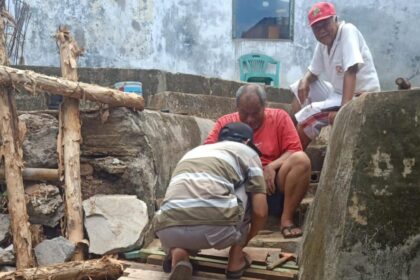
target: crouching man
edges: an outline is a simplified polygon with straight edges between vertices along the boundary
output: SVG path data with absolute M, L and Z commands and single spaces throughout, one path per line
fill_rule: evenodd
M 253 143 L 253 131 L 249 126 L 243 123 L 230 123 L 221 129 L 217 143 L 213 144 L 200 146 L 186 153 L 176 166 L 160 209 L 156 214 L 154 221 L 155 231 L 168 255 L 163 264 L 165 272 L 171 272 L 170 279 L 192 279 L 192 267 L 188 256 L 196 254 L 199 250 L 212 248 L 219 249 L 230 247 L 228 265 L 226 271 L 227 279 L 239 279 L 251 263 L 251 259 L 242 251 L 248 241 L 262 229 L 266 221 L 268 210 L 266 196 L 266 187 L 261 163 L 259 157 L 259 151 Z

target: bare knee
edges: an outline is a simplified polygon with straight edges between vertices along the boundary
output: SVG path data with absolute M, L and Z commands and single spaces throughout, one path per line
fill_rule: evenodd
M 310 160 L 306 153 L 302 151 L 298 151 L 290 155 L 289 157 L 283 165 L 277 175 L 276 180 L 281 191 L 284 192 L 284 185 L 287 177 L 293 180 L 293 181 L 298 180 L 309 181 L 311 170 L 311 165 Z
M 302 151 L 298 151 L 298 152 L 293 153 L 287 160 L 285 164 L 286 165 L 290 168 L 298 168 L 303 171 L 310 171 L 311 169 L 311 163 L 309 158 L 306 153 Z

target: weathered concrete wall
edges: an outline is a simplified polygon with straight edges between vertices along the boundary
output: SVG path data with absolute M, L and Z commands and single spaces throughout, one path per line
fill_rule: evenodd
M 220 0 L 207 1 L 193 0 L 168 0 L 164 1 L 148 0 L 139 1 L 119 0 L 110 1 L 100 0 L 67 1 L 39 0 L 25 0 L 32 8 L 32 16 L 24 49 L 26 65 L 59 66 L 59 59 L 53 35 L 60 24 L 68 24 L 79 43 L 87 49 L 86 55 L 80 59 L 80 65 L 86 67 L 150 68 L 215 77 L 232 80 L 239 80 L 239 70 L 237 59 L 243 54 L 251 52 L 261 52 L 272 56 L 281 61 L 281 86 L 286 87 L 302 75 L 310 61 L 316 41 L 307 25 L 306 15 L 308 8 L 318 0 L 295 0 L 294 23 L 294 41 L 252 40 L 232 40 L 232 1 Z M 363 33 L 372 51 L 383 89 L 394 89 L 393 82 L 397 76 L 414 77 L 412 82 L 420 85 L 420 57 L 417 50 L 420 40 L 416 35 L 420 17 L 420 1 L 370 0 L 357 0 L 353 1 L 335 0 L 337 11 L 344 20 L 354 23 Z
M 245 83 L 218 79 L 220 78 L 210 78 L 196 75 L 177 73 L 170 73 L 165 71 L 137 69 L 78 68 L 79 81 L 89 83 L 98 84 L 102 86 L 112 87 L 115 82 L 133 80 L 142 81 L 143 89 L 143 95 L 147 101 L 148 97 L 157 93 L 165 91 L 169 91 L 205 95 L 229 97 L 234 97 L 237 89 Z M 46 98 L 41 92 L 38 96 L 33 97 L 23 93 L 21 94 L 16 93 L 18 110 L 40 110 L 48 108 Z M 280 103 L 289 103 L 293 100 L 293 95 L 289 89 L 282 89 L 266 86 L 267 100 Z M 60 68 L 55 67 L 47 67 L 21 66 L 17 68 L 25 69 L 52 76 L 61 76 Z
M 370 94 L 355 100 L 340 111 L 333 128 L 331 139 L 315 199 L 307 220 L 301 258 L 301 280 L 372 279 L 390 280 L 397 279 L 415 280 L 419 278 L 420 272 L 420 135 L 420 90 Z

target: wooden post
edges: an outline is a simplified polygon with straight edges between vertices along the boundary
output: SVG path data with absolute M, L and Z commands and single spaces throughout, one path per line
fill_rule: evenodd
M 29 225 L 24 192 L 24 188 L 21 168 L 23 167 L 22 153 L 21 144 L 19 140 L 18 117 L 15 105 L 15 101 L 10 88 L 0 86 L 0 115 L 1 129 L 0 134 L 2 138 L 2 152 L 0 153 L 4 158 L 4 165 L 8 197 L 8 207 L 11 220 L 11 225 L 14 249 L 16 254 L 16 265 L 18 269 L 31 268 L 34 264 L 32 253 L 31 234 Z M 3 19 L 0 15 L 0 65 L 8 65 L 7 53 L 4 36 L 4 24 Z
M 79 100 L 69 97 L 65 97 L 60 107 L 60 116 L 59 120 L 61 132 L 59 132 L 59 136 L 58 143 L 63 145 L 64 173 L 66 205 L 66 219 L 67 223 L 66 232 L 68 239 L 76 244 L 77 248 L 73 260 L 79 261 L 84 259 L 83 253 L 82 242 L 84 238 L 83 223 L 82 198 L 81 190 L 80 159 L 81 127 L 79 112 Z M 69 30 L 65 27 L 60 27 L 55 36 L 60 50 L 60 59 L 62 76 L 67 79 L 73 81 L 78 81 L 76 60 L 82 52 L 78 47 L 76 42 L 71 36 Z

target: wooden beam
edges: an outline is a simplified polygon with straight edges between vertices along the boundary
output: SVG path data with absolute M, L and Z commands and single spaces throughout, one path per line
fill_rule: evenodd
M 14 250 L 16 254 L 16 265 L 18 269 L 31 267 L 35 264 L 32 255 L 31 234 L 29 224 L 24 192 L 24 187 L 21 169 L 23 166 L 21 142 L 19 138 L 18 117 L 14 99 L 11 88 L 3 85 L 0 88 L 0 135 L 2 139 L 2 145 L 0 149 L 0 157 L 4 157 L 4 165 L 8 198 L 8 207 L 10 216 Z M 4 21 L 0 15 L 0 65 L 8 65 L 8 59 L 4 36 Z
M 58 135 L 59 162 L 64 164 L 64 172 L 66 211 L 66 232 L 68 239 L 77 245 L 73 260 L 79 261 L 84 259 L 82 239 L 84 239 L 83 216 L 80 168 L 80 144 L 82 140 L 79 106 L 79 100 L 69 97 L 65 97 L 60 107 L 60 131 Z M 73 81 L 78 81 L 76 60 L 82 51 L 70 34 L 69 30 L 65 26 L 61 26 L 55 36 L 60 52 L 61 71 L 64 78 Z
M 117 260 L 107 257 L 94 260 L 69 262 L 55 265 L 19 270 L 11 272 L 0 273 L 0 280 L 14 280 L 18 279 L 23 280 L 31 280 L 29 279 L 43 280 L 58 279 L 63 280 L 86 279 L 118 279 L 123 273 L 124 266 Z
M 58 181 L 59 177 L 58 176 L 58 171 L 57 169 L 37 168 L 23 168 L 22 173 L 23 180 L 28 181 Z M 3 166 L 0 166 L 0 180 L 4 180 L 5 178 L 5 174 Z
M 27 70 L 21 70 L 5 66 L 0 66 L 0 84 L 12 86 L 18 88 L 22 88 L 30 93 L 35 94 L 38 92 L 43 92 L 70 97 L 78 99 L 84 99 L 111 105 L 112 106 L 124 106 L 140 110 L 144 110 L 144 101 L 143 97 L 134 93 L 126 93 L 113 89 L 96 85 L 62 79 L 41 74 Z

